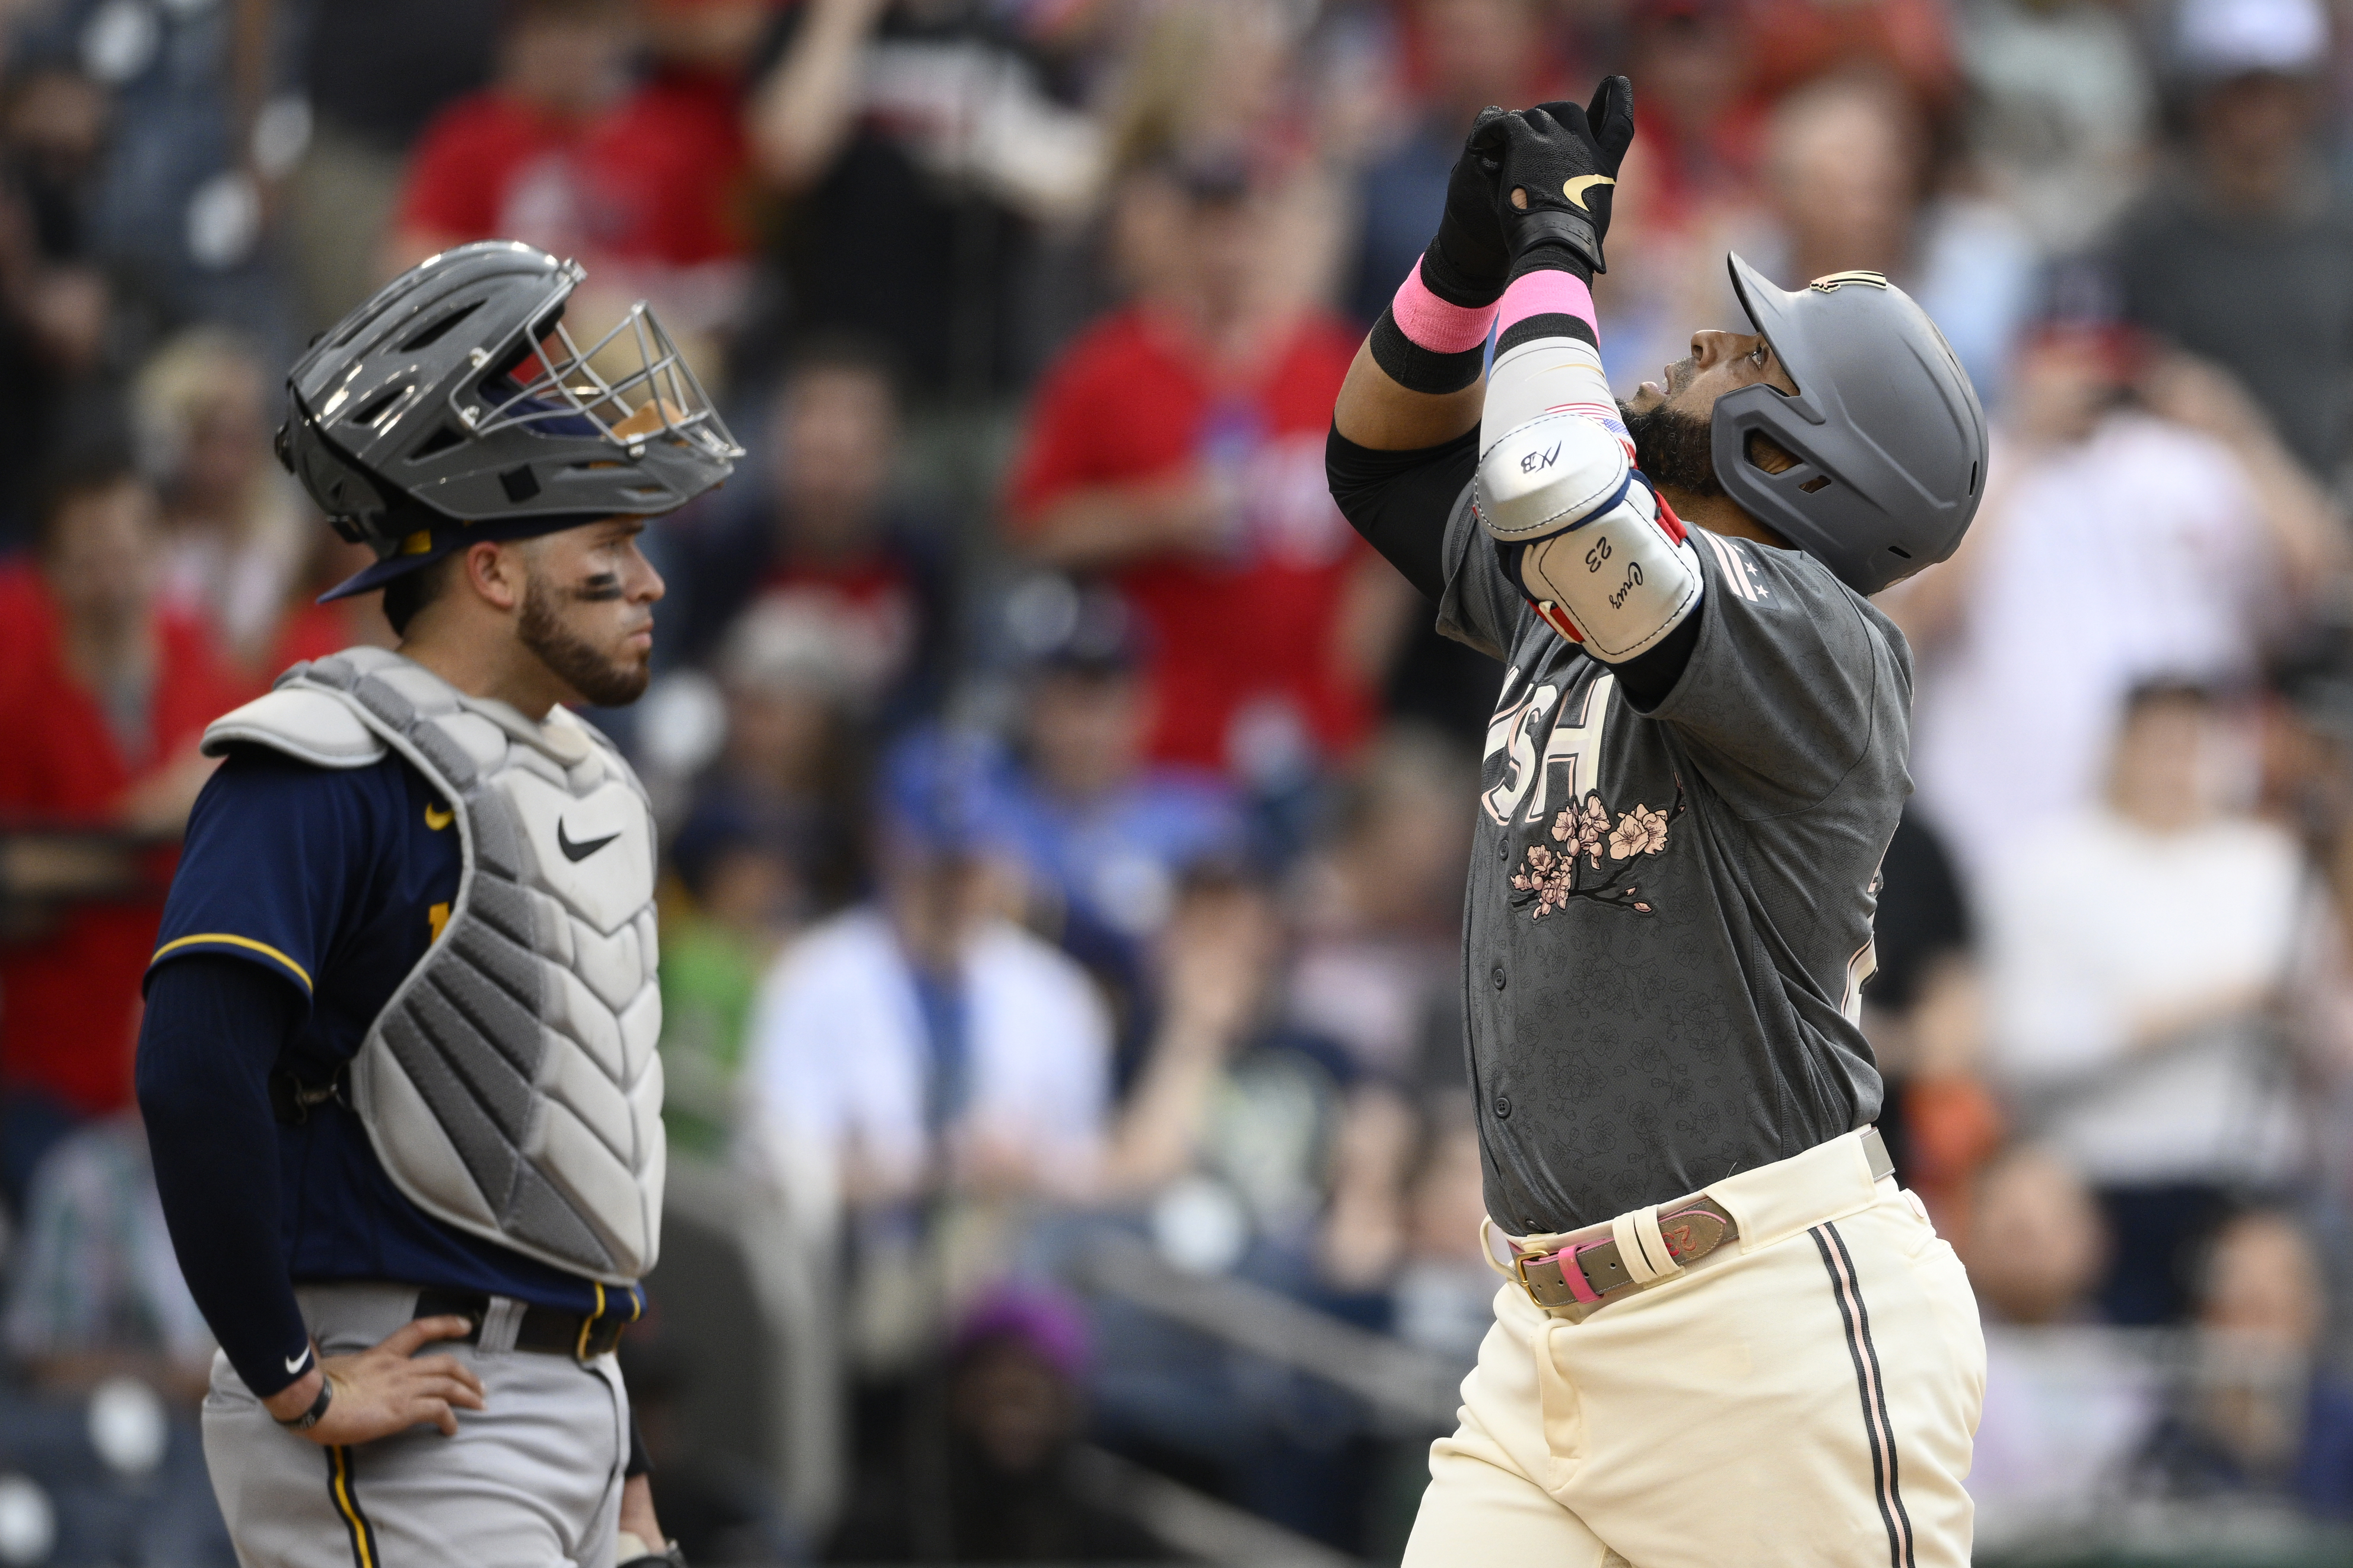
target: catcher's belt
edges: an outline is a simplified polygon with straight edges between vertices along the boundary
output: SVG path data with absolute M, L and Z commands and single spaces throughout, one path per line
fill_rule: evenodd
M 1538 1307 L 1550 1310 L 1605 1306 L 1679 1274 L 1740 1235 L 1736 1218 L 1723 1205 L 1704 1193 L 1622 1215 L 1606 1223 L 1547 1238 L 1539 1247 L 1491 1230 L 1491 1255 Z M 1882 1137 L 1874 1127 L 1863 1129 L 1860 1139 L 1874 1182 L 1892 1176 L 1894 1165 Z

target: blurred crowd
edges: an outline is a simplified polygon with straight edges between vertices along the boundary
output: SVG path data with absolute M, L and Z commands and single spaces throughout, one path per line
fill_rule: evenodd
M 227 1563 L 192 1443 L 210 1343 L 174 1266 L 129 1089 L 140 989 L 207 722 L 296 660 L 390 635 L 371 602 L 313 604 L 355 562 L 272 458 L 280 366 L 385 278 L 451 243 L 514 237 L 584 262 L 575 328 L 649 300 L 752 450 L 730 484 L 648 536 L 666 582 L 652 691 L 604 722 L 638 761 L 665 832 L 664 1046 L 673 1162 L 746 1193 L 818 1292 L 776 1353 L 823 1359 L 841 1463 L 817 1505 L 702 1429 L 710 1358 L 659 1272 L 630 1357 L 665 1516 L 697 1561 L 1124 1561 L 1178 1549 L 1087 1482 L 1096 1448 L 1358 1556 L 1397 1552 L 1429 1435 L 1215 1323 L 1101 1283 L 1127 1257 L 1396 1341 L 1443 1370 L 1468 1364 L 1497 1284 L 1480 1247 L 1481 1172 L 1461 1059 L 1459 889 L 1497 668 L 1432 631 L 1433 609 L 1358 542 L 1324 488 L 1330 404 L 1361 335 L 1433 232 L 1448 169 L 1478 108 L 1584 95 L 1605 70 L 1631 73 L 1640 115 L 1597 297 L 1609 374 L 1628 394 L 1701 327 L 1739 324 L 1723 259 L 1735 247 L 1785 285 L 1838 269 L 1883 270 L 1929 309 L 1975 380 L 1997 433 L 1984 507 L 1958 556 L 1884 596 L 1916 657 L 1913 805 L 1884 864 L 1868 1016 L 1898 1168 L 1971 1266 L 1992 1350 L 1977 1487 L 1989 1544 L 2086 1526 L 2127 1504 L 2353 1521 L 2353 5 L 2313 0 L 5 0 L 0 25 L 0 600 L 1 1563 Z

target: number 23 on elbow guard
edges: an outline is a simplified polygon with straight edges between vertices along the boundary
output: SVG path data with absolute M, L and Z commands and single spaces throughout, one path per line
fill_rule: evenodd
M 1630 463 L 1619 437 L 1594 422 L 1573 414 L 1548 412 L 1514 427 L 1492 445 L 1480 462 L 1472 499 L 1480 521 L 1499 549 L 1506 573 L 1548 624 L 1609 663 L 1631 658 L 1653 645 L 1683 619 L 1699 600 L 1703 581 L 1697 558 L 1680 522 Z

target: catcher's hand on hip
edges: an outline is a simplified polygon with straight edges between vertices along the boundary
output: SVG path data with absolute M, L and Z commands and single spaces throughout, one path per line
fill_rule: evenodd
M 321 1359 L 318 1368 L 332 1386 L 331 1403 L 316 1422 L 300 1434 L 324 1447 L 359 1445 L 429 1423 L 449 1437 L 457 1435 L 457 1409 L 484 1409 L 483 1386 L 473 1370 L 447 1353 L 419 1357 L 417 1352 L 430 1342 L 465 1337 L 473 1326 L 463 1316 L 448 1315 L 417 1320 L 402 1326 L 373 1348 L 353 1354 Z M 306 1378 L 283 1393 L 316 1388 Z

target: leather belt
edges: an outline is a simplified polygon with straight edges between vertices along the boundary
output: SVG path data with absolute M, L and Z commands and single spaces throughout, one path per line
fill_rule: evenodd
M 1514 1243 L 1513 1275 L 1536 1306 L 1548 1310 L 1607 1303 L 1633 1293 L 1667 1273 L 1678 1272 L 1739 1236 L 1734 1215 L 1702 1193 L 1658 1205 L 1655 1226 L 1672 1265 L 1672 1270 L 1647 1266 L 1639 1277 L 1624 1254 L 1614 1221 L 1567 1234 L 1555 1249 L 1525 1251 Z M 1865 1129 L 1862 1140 L 1874 1182 L 1893 1174 L 1894 1166 L 1883 1139 L 1874 1127 Z
M 459 1342 L 492 1350 L 505 1348 L 537 1353 L 561 1354 L 584 1363 L 612 1351 L 637 1313 L 635 1307 L 626 1316 L 607 1312 L 584 1314 L 479 1294 L 429 1288 L 419 1291 L 414 1315 L 417 1318 L 448 1315 L 467 1318 L 471 1327 Z M 486 1333 L 492 1341 L 512 1335 L 504 1346 L 484 1344 Z

